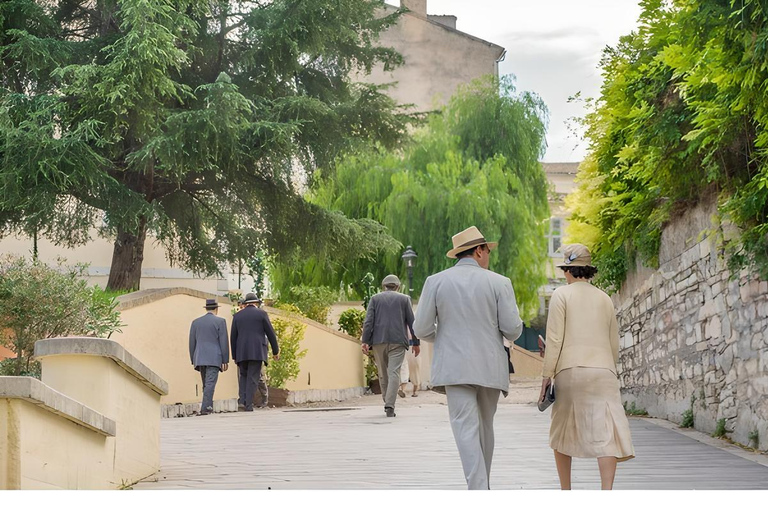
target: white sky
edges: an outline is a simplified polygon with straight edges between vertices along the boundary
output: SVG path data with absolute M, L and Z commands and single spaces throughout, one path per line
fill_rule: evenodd
M 640 8 L 637 0 L 427 0 L 427 14 L 447 14 L 457 16 L 457 29 L 501 46 L 507 51 L 505 60 L 499 64 L 499 75 L 515 74 L 517 89 L 538 93 L 548 107 L 550 115 L 547 137 L 548 149 L 542 161 L 549 162 L 581 161 L 586 154 L 587 144 L 568 131 L 567 122 L 568 118 L 584 116 L 583 104 L 567 103 L 568 97 L 580 92 L 583 98 L 598 96 L 602 79 L 598 65 L 603 47 L 616 45 L 620 37 L 636 29 Z M 399 0 L 386 0 L 388 4 L 399 5 Z

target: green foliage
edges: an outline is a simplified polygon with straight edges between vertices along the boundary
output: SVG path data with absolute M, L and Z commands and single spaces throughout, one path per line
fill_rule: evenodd
M 258 297 L 263 298 L 264 290 L 264 281 L 267 271 L 266 256 L 263 250 L 259 250 L 248 259 L 247 263 L 250 275 L 254 281 L 253 291 Z
M 642 408 L 637 408 L 635 402 L 633 402 L 628 406 L 626 401 L 623 405 L 625 411 L 627 415 L 634 416 L 648 416 L 648 411 Z
M 3 374 L 27 375 L 39 376 L 39 365 L 31 361 L 34 351 L 34 341 L 55 337 L 73 335 L 108 337 L 122 326 L 116 300 L 97 286 L 90 287 L 82 277 L 85 266 L 63 267 L 57 270 L 37 261 L 30 262 L 22 258 L 7 256 L 0 260 L 0 343 L 17 353 L 17 358 L 5 361 L 0 367 Z
M 545 282 L 545 264 L 547 257 L 544 220 L 549 218 L 546 177 L 538 160 L 543 152 L 545 107 L 537 97 L 529 93 L 516 93 L 511 77 L 500 81 L 490 78 L 479 80 L 460 90 L 441 114 L 433 116 L 425 129 L 415 135 L 415 143 L 402 151 L 391 152 L 380 148 L 358 153 L 339 160 L 333 171 L 320 174 L 312 191 L 312 201 L 320 206 L 340 211 L 349 217 L 374 219 L 384 225 L 401 246 L 412 245 L 419 255 L 415 263 L 413 286 L 418 295 L 427 276 L 452 266 L 456 262 L 445 257 L 452 235 L 475 224 L 489 240 L 499 240 L 499 248 L 491 254 L 491 268 L 511 278 L 524 319 L 532 317 L 538 308 L 538 287 Z M 390 273 L 405 275 L 405 267 L 399 251 L 382 246 L 376 258 L 358 257 L 330 269 L 311 259 L 294 263 L 283 261 L 275 280 L 275 285 L 284 290 L 295 282 L 349 287 L 361 297 L 366 293 L 362 279 L 368 272 L 380 279 Z
M 283 388 L 287 382 L 296 378 L 300 371 L 300 360 L 306 356 L 307 349 L 301 350 L 300 343 L 303 339 L 306 326 L 295 318 L 273 317 L 271 321 L 280 346 L 280 357 L 278 361 L 271 360 L 267 366 L 266 375 L 268 385 L 275 388 Z
M 331 307 L 338 299 L 338 293 L 327 287 L 315 287 L 300 285 L 291 288 L 287 294 L 281 296 L 281 300 L 289 303 L 295 306 L 300 310 L 302 315 L 323 324 L 327 323 Z
M 750 431 L 748 435 L 748 439 L 751 445 L 753 445 L 755 449 L 759 449 L 759 433 L 757 429 Z
M 768 277 L 768 115 L 768 67 L 765 63 L 765 42 L 768 38 L 768 12 L 760 1 L 681 0 L 666 2 L 648 0 L 641 2 L 640 28 L 604 52 L 602 63 L 604 82 L 599 99 L 585 120 L 592 150 L 580 167 L 578 190 L 566 200 L 573 213 L 568 238 L 588 244 L 600 269 L 602 286 L 616 290 L 637 257 L 646 265 L 657 266 L 661 231 L 667 222 L 702 199 L 718 196 L 721 221 L 734 223 L 742 231 L 723 243 L 732 270 L 750 267 Z
M 378 379 L 378 371 L 372 351 L 366 356 L 365 375 L 365 380 L 366 384 L 370 386 L 371 381 Z
M 366 315 L 366 311 L 353 308 L 349 308 L 341 313 L 338 321 L 340 329 L 356 339 L 360 339 L 362 335 L 363 325 Z
M 728 432 L 729 432 L 726 428 L 726 418 L 722 418 L 717 421 L 716 427 L 711 437 L 721 438 L 725 437 Z
M 383 1 L 355 0 L 272 1 L 178 0 L 63 1 L 16 0 L 0 3 L 0 231 L 19 231 L 71 246 L 87 242 L 90 228 L 104 221 L 106 234 L 117 235 L 116 247 L 125 253 L 112 267 L 108 287 L 138 288 L 140 255 L 147 232 L 160 240 L 172 262 L 204 275 L 217 275 L 222 262 L 236 263 L 263 246 L 271 256 L 291 257 L 305 250 L 323 260 L 346 254 L 366 255 L 397 244 L 372 222 L 354 221 L 304 201 L 294 183 L 310 179 L 315 168 L 332 164 L 337 155 L 373 141 L 395 148 L 403 139 L 408 118 L 384 92 L 384 87 L 351 81 L 381 63 L 387 70 L 403 61 L 394 50 L 377 46 L 378 33 L 395 23 L 401 11 L 380 17 Z
M 685 428 L 694 428 L 694 415 L 692 409 L 688 409 L 683 412 L 682 419 L 681 424 L 680 422 L 680 427 Z

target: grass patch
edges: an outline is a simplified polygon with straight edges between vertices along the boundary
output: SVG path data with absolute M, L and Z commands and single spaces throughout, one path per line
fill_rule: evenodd
M 694 417 L 692 409 L 688 409 L 683 412 L 682 419 L 680 426 L 682 428 L 693 428 L 694 424 Z
M 637 408 L 635 402 L 633 402 L 628 406 L 627 402 L 624 402 L 623 406 L 625 411 L 627 415 L 632 416 L 648 416 L 648 411 L 642 408 Z

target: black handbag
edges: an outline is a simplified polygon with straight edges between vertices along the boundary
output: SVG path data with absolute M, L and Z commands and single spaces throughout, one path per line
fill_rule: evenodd
M 553 383 L 549 383 L 545 388 L 543 400 L 539 401 L 537 405 L 539 411 L 543 412 L 551 405 L 555 402 L 555 388 Z

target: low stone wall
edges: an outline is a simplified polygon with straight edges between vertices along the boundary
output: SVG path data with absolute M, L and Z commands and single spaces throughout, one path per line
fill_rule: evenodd
M 35 355 L 42 363 L 42 380 L 25 377 L 0 377 L 0 489 L 115 489 L 147 477 L 160 469 L 160 396 L 167 392 L 169 386 L 153 372 L 119 345 L 111 340 L 92 338 L 58 338 L 38 341 L 35 346 Z
M 714 202 L 708 202 L 691 211 L 666 228 L 662 237 L 660 267 L 657 271 L 640 268 L 630 274 L 624 288 L 614 297 L 620 326 L 620 370 L 624 400 L 646 409 L 650 415 L 680 423 L 686 410 L 692 409 L 695 429 L 710 433 L 714 432 L 720 420 L 724 420 L 730 439 L 753 447 L 756 433 L 760 449 L 768 449 L 768 343 L 765 333 L 768 323 L 768 283 L 746 273 L 732 279 L 713 241 L 699 236 L 710 224 L 715 208 Z

